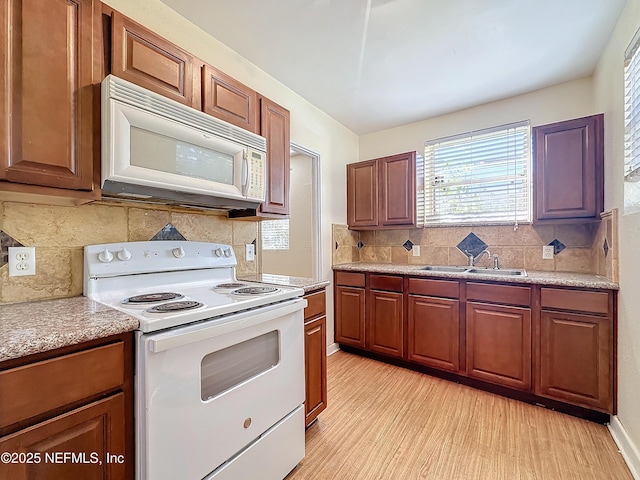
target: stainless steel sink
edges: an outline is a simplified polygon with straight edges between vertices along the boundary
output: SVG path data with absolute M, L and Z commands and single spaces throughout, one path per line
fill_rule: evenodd
M 462 273 L 466 271 L 468 267 L 445 266 L 428 266 L 424 267 L 421 267 L 420 270 L 432 271 L 437 272 Z
M 508 276 L 527 276 L 526 271 L 519 269 L 494 269 L 470 267 L 456 266 L 429 265 L 430 266 L 419 267 L 419 270 L 448 273 L 462 273 L 474 275 Z
M 477 274 L 499 276 L 527 276 L 526 271 L 518 269 L 491 269 L 473 268 L 469 268 L 465 273 L 473 274 Z

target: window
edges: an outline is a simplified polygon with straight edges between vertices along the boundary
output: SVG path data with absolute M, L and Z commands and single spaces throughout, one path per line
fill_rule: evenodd
M 531 221 L 531 156 L 530 149 L 531 141 L 530 124 L 526 121 L 425 142 L 424 173 L 424 224 L 505 224 Z
M 283 219 L 281 220 L 265 220 L 261 222 L 261 227 L 262 231 L 261 235 L 262 241 L 262 250 L 289 250 L 289 219 Z
M 625 68 L 624 72 L 625 84 L 624 110 L 625 114 L 624 161 L 624 170 L 625 180 L 635 182 L 640 181 L 640 55 L 639 51 L 640 43 L 640 31 L 638 31 L 630 46 L 625 53 Z

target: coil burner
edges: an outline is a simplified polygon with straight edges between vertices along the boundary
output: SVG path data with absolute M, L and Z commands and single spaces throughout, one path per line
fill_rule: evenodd
M 169 313 L 192 309 L 201 307 L 205 304 L 199 302 L 193 301 L 180 301 L 176 302 L 171 302 L 158 305 L 147 309 L 147 312 L 154 313 Z
M 252 286 L 254 287 L 250 287 L 240 288 L 232 292 L 233 294 L 242 295 L 261 295 L 274 293 L 280 290 L 274 287 Z
M 171 300 L 183 298 L 182 294 L 171 292 L 161 292 L 159 293 L 153 293 L 134 296 L 128 298 L 123 301 L 123 303 L 135 304 L 139 304 L 152 303 Z

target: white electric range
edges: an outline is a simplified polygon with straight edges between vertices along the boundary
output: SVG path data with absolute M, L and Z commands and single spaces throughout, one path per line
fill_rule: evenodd
M 177 241 L 149 241 L 85 246 L 84 295 L 137 318 L 141 324 L 136 335 L 136 378 L 135 382 L 137 457 L 137 476 L 138 480 L 197 479 L 235 480 L 252 478 L 282 480 L 304 456 L 304 389 L 303 310 L 306 305 L 302 289 L 238 281 L 235 274 L 236 260 L 232 247 L 223 244 Z

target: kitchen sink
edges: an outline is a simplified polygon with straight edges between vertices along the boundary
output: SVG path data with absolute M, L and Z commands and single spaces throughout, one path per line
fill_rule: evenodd
M 461 273 L 465 272 L 466 271 L 468 267 L 445 266 L 428 266 L 424 267 L 421 267 L 420 270 L 433 271 L 438 272 Z
M 489 275 L 502 276 L 527 276 L 526 271 L 518 269 L 492 269 L 474 268 L 470 268 L 464 273 L 475 274 Z
M 495 269 L 481 268 L 457 266 L 428 265 L 430 266 L 419 267 L 419 270 L 448 273 L 462 273 L 474 275 L 508 276 L 527 276 L 526 271 L 519 269 Z

